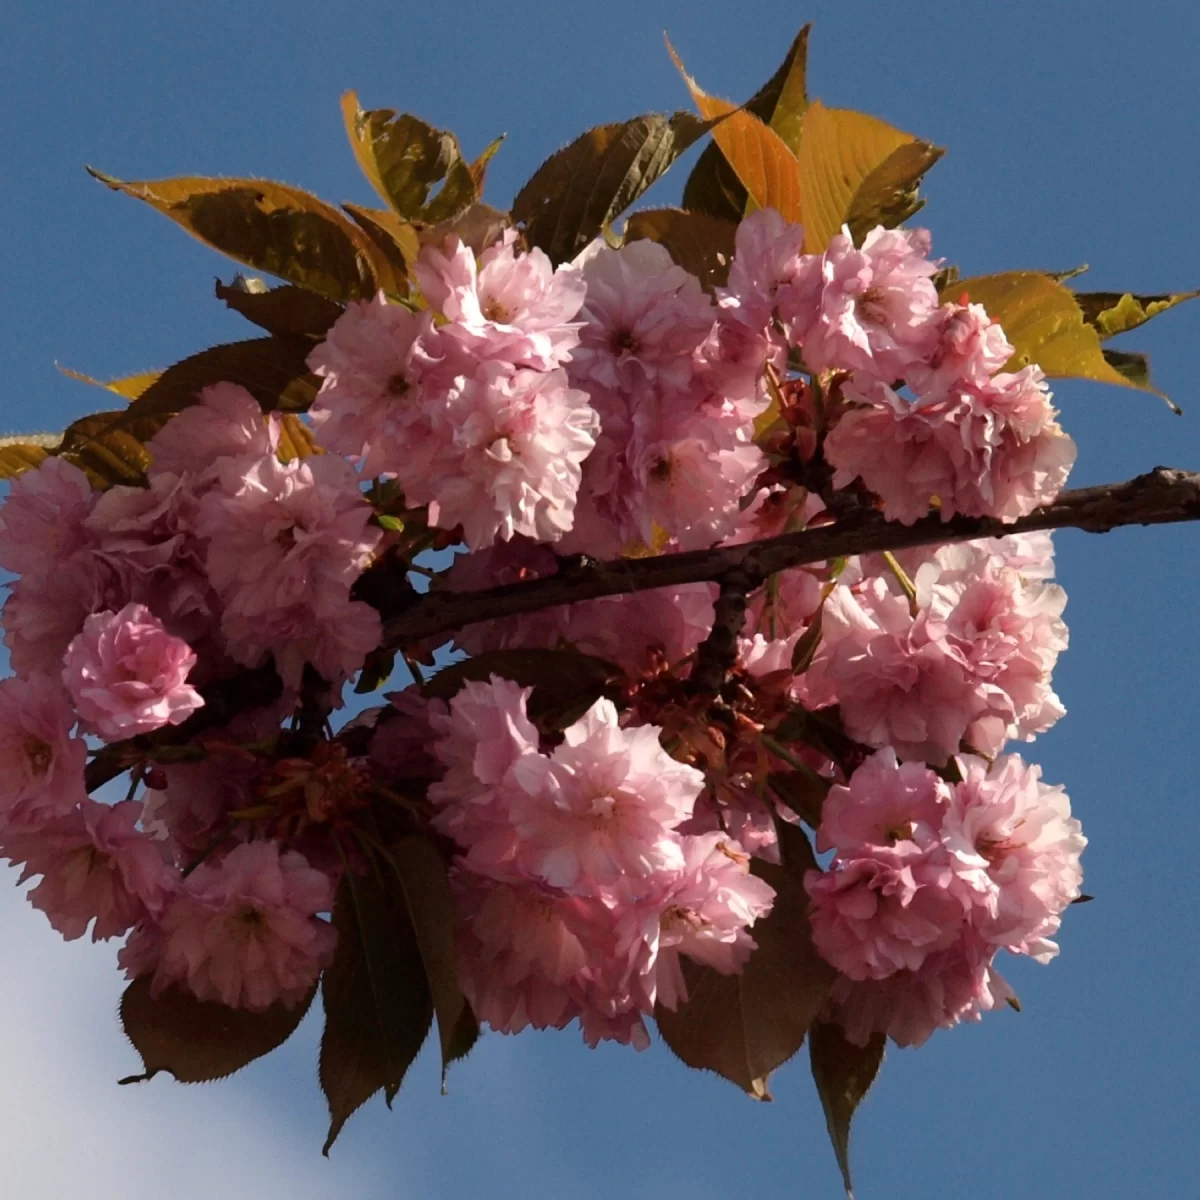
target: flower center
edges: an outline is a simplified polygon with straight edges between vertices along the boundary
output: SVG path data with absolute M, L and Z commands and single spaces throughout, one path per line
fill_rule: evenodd
M 485 318 L 498 324 L 507 324 L 511 323 L 513 315 L 512 311 L 495 297 L 489 297 L 482 309 L 482 314 Z
M 388 395 L 399 398 L 405 396 L 411 388 L 411 384 L 408 378 L 402 373 L 399 372 L 394 374 L 387 380 L 386 391 Z
M 32 736 L 25 741 L 25 754 L 31 770 L 35 775 L 44 776 L 51 767 L 53 760 L 53 750 L 47 742 Z

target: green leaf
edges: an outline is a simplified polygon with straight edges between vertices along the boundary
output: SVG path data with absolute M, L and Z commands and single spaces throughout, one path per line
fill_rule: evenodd
M 172 415 L 195 404 L 202 389 L 218 382 L 231 382 L 246 388 L 266 411 L 305 411 L 317 394 L 319 382 L 307 367 L 306 358 L 313 348 L 310 338 L 270 337 L 215 346 L 191 356 L 169 367 L 119 416 L 122 424 L 145 417 Z
M 484 191 L 487 168 L 492 158 L 500 148 L 507 135 L 502 134 L 491 141 L 484 150 L 469 166 L 470 174 L 478 196 L 482 196 Z
M 803 196 L 804 251 L 819 254 L 853 213 L 860 224 L 874 213 L 895 215 L 915 201 L 915 183 L 943 151 L 866 114 L 847 109 L 829 109 L 814 99 L 805 113 L 801 140 L 796 156 L 799 164 L 800 192 Z
M 0 479 L 12 479 L 23 473 L 40 465 L 50 454 L 50 449 L 40 445 L 11 439 L 1 439 L 0 444 Z
M 146 482 L 145 473 L 151 459 L 144 446 L 161 428 L 167 418 L 153 416 L 131 419 L 128 410 L 95 413 L 74 422 L 65 430 L 60 445 L 55 453 L 85 471 L 94 486 L 103 489 L 113 485 L 144 486 Z
M 389 210 L 370 208 L 347 203 L 341 206 L 370 241 L 376 253 L 387 262 L 393 279 L 393 285 L 384 289 L 396 295 L 403 295 L 407 289 L 406 283 L 408 271 L 417 258 L 421 247 L 417 230 L 413 225 Z
M 608 686 L 623 677 L 620 668 L 605 660 L 570 649 L 515 649 L 493 651 L 476 655 L 442 669 L 423 688 L 427 697 L 449 700 L 469 681 L 488 681 L 493 674 L 534 689 L 527 706 L 530 719 L 546 728 L 562 728 L 576 720 L 599 698 Z
M 477 255 L 500 238 L 501 234 L 513 224 L 511 216 L 485 203 L 479 202 L 472 205 L 453 219 L 429 226 L 422 227 L 418 232 L 418 239 L 421 247 L 432 244 L 441 247 L 448 237 L 456 236 Z
M 1130 293 L 1098 292 L 1093 293 L 1075 292 L 1075 298 L 1086 321 L 1096 329 L 1102 341 L 1140 326 L 1156 316 L 1200 295 L 1200 290 L 1183 293 L 1150 295 L 1138 295 Z
M 88 168 L 92 175 L 113 190 L 138 198 L 178 223 L 200 241 L 246 265 L 290 281 L 337 300 L 370 298 L 382 286 L 390 286 L 390 279 L 369 239 L 336 209 L 303 190 L 271 181 L 252 179 L 179 178 L 126 182 Z
M 318 453 L 313 430 L 295 413 L 285 413 L 279 416 L 279 437 L 276 454 L 280 462 L 285 463 L 295 460 L 301 460 Z
M 307 337 L 316 340 L 322 339 L 343 311 L 342 306 L 308 289 L 289 285 L 269 289 L 258 280 L 248 280 L 239 274 L 228 287 L 217 279 L 215 287 L 216 297 L 249 321 L 275 335 Z
M 316 990 L 315 986 L 301 1002 L 289 1007 L 278 1002 L 262 1012 L 231 1008 L 216 1002 L 202 1001 L 172 984 L 155 999 L 150 994 L 151 976 L 141 976 L 128 985 L 120 1003 L 120 1017 L 125 1032 L 143 1060 L 144 1074 L 121 1079 L 121 1083 L 143 1082 L 164 1069 L 185 1084 L 225 1078 L 284 1043 L 296 1029 L 310 1006 Z
M 808 105 L 806 86 L 807 46 L 811 25 L 805 25 L 793 41 L 783 62 L 772 77 L 743 107 L 750 113 L 772 127 L 794 154 L 798 148 L 803 117 Z M 748 199 L 746 191 L 714 140 L 700 155 L 685 185 L 683 196 L 683 209 L 737 224 L 745 213 Z
M 522 188 L 513 202 L 512 219 L 524 226 L 526 242 L 543 250 L 556 264 L 571 259 L 645 192 L 683 151 L 707 131 L 709 125 L 686 112 L 678 112 L 669 117 L 655 113 L 591 129 L 546 160 Z
M 734 240 L 737 226 L 733 222 L 675 208 L 640 210 L 630 215 L 624 227 L 624 244 L 644 239 L 656 242 L 667 249 L 675 263 L 699 278 L 705 289 L 710 291 L 726 282 L 734 250 Z
M 893 228 L 903 223 L 924 206 L 924 201 L 918 194 L 919 181 L 944 153 L 943 149 L 918 139 L 901 145 L 863 179 L 855 193 L 846 216 L 852 238 L 859 244 L 865 235 L 878 225 Z
M 757 208 L 776 208 L 787 221 L 801 221 L 803 217 L 803 188 L 796 156 L 777 133 L 751 113 L 724 100 L 708 95 L 688 74 L 678 56 L 668 41 L 668 49 L 691 94 L 698 111 L 712 126 L 712 137 Z
M 332 1118 L 323 1152 L 326 1156 L 348 1117 L 372 1096 L 382 1089 L 389 1106 L 430 1030 L 433 1008 L 420 949 L 403 897 L 372 873 L 358 877 L 347 869 L 334 902 L 333 923 L 339 935 L 334 960 L 323 976 L 322 991 L 326 1021 L 320 1049 L 319 1076 Z
M 1055 378 L 1079 378 L 1155 391 L 1135 370 L 1128 375 L 1117 369 L 1102 350 L 1098 330 L 1086 320 L 1073 291 L 1045 275 L 1033 272 L 1016 271 L 960 280 L 951 285 L 949 299 L 959 300 L 964 294 L 974 303 L 982 304 L 990 316 L 1001 324 L 1016 352 L 1006 369 L 1014 370 L 1029 362 L 1038 364 L 1047 376 Z
M 739 1086 L 754 1099 L 769 1099 L 768 1076 L 796 1053 L 825 1001 L 836 974 L 812 946 L 808 917 L 808 897 L 803 885 L 803 874 L 754 859 L 751 869 L 777 890 L 775 906 L 767 917 L 754 923 L 751 931 L 757 945 L 741 975 L 724 975 L 686 958 L 680 959 L 690 998 L 674 1012 L 658 1005 L 654 1015 L 664 1041 L 687 1066 L 714 1071 Z
M 827 1126 L 848 1197 L 853 1200 L 849 1155 L 849 1133 L 853 1115 L 875 1080 L 884 1057 L 886 1038 L 880 1034 L 873 1035 L 865 1047 L 859 1047 L 848 1041 L 838 1025 L 817 1022 L 813 1025 L 809 1040 L 810 1058 L 813 1078 L 825 1113 Z
M 341 103 L 345 127 L 358 164 L 381 198 L 403 219 L 435 222 L 450 218 L 477 200 L 477 189 L 471 168 L 464 160 L 454 134 L 437 129 L 411 114 L 398 114 L 393 109 L 362 110 L 354 91 L 344 93 Z

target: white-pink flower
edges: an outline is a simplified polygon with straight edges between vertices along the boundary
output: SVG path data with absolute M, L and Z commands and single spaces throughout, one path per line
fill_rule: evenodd
M 337 933 L 319 914 L 332 910 L 334 886 L 330 876 L 311 867 L 301 853 L 282 850 L 276 841 L 252 841 L 237 846 L 217 862 L 206 860 L 194 869 L 156 921 L 139 925 L 119 959 L 130 978 L 153 971 L 151 995 L 158 995 L 170 984 L 179 984 L 201 1000 L 217 1001 L 231 1007 L 263 1011 L 278 1001 L 290 1007 L 305 997 L 332 958 Z
M 8 497 L 0 507 L 0 567 L 15 574 L 28 575 L 46 575 L 60 568 L 74 554 L 90 543 L 85 523 L 96 497 L 85 473 L 65 459 L 55 456 L 46 459 L 35 469 L 24 472 L 11 483 Z
M 107 611 L 88 617 L 80 634 L 72 642 L 66 653 L 63 679 L 82 721 L 106 740 L 114 741 L 147 733 L 168 724 L 179 724 L 204 704 L 202 696 L 186 682 L 197 657 L 185 641 L 170 635 L 145 606 L 131 603 L 116 613 Z
M 252 394 L 241 386 L 230 382 L 221 382 L 202 389 L 198 394 L 198 402 L 172 417 L 147 444 L 151 459 L 150 474 L 167 472 L 181 476 L 209 476 L 220 458 L 258 458 L 274 452 L 278 441 L 278 416 L 267 418 Z

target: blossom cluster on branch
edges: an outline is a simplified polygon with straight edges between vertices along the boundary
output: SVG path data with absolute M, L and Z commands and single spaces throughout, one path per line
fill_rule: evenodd
M 209 380 L 166 372 L 109 421 L 69 430 L 56 454 L 25 447 L 0 516 L 0 566 L 15 577 L 0 618 L 14 676 L 0 683 L 0 853 L 36 883 L 29 897 L 64 937 L 123 938 L 124 1021 L 147 1066 L 188 1079 L 220 1076 L 286 1039 L 321 986 L 327 1022 L 320 1069 L 336 1131 L 373 1091 L 392 1095 L 436 1015 L 445 1066 L 464 1056 L 480 1032 L 580 1025 L 585 1039 L 647 1046 L 649 1017 L 686 1063 L 715 1069 L 760 1097 L 768 1074 L 810 1037 L 821 1096 L 870 1085 L 887 1039 L 908 1046 L 1016 998 L 1000 973 L 999 951 L 1049 962 L 1065 908 L 1081 897 L 1083 836 L 1065 793 L 1014 752 L 1064 715 L 1051 676 L 1068 639 L 1048 532 L 831 556 L 764 574 L 743 565 L 718 577 L 500 615 L 480 604 L 447 640 L 404 629 L 409 606 L 593 570 L 596 563 L 752 546 L 781 534 L 839 529 L 870 512 L 892 521 L 1018 520 L 1055 501 L 1076 458 L 1041 370 L 979 296 L 1004 311 L 1062 285 L 1038 275 L 998 293 L 993 281 L 957 281 L 892 205 L 855 200 L 841 228 L 819 233 L 780 197 L 752 196 L 725 231 L 726 251 L 696 257 L 682 241 L 564 222 L 579 144 L 551 159 L 517 200 L 514 221 L 477 201 L 487 159 L 416 180 L 421 206 L 406 211 L 379 175 L 405 120 L 347 109 L 355 151 L 402 219 L 353 207 L 361 277 L 331 300 L 327 273 L 316 288 L 227 289 L 227 301 L 270 330 L 274 373 L 303 350 L 300 373 L 267 391 L 245 358 L 209 351 Z M 230 1046 L 210 1062 L 188 1040 L 211 1006 L 238 1012 Z M 342 721 L 347 692 L 381 688 L 400 652 L 416 682 Z M 104 179 L 188 221 L 189 193 Z M 636 127 L 676 153 L 702 130 L 678 117 Z M 713 136 L 743 182 L 753 178 L 717 125 Z M 91 793 L 124 774 L 129 793 L 113 804 Z

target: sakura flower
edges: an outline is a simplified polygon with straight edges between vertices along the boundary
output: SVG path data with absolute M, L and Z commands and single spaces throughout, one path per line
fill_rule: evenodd
M 762 328 L 768 325 L 781 306 L 793 317 L 803 305 L 802 293 L 806 291 L 816 300 L 816 279 L 811 270 L 805 271 L 802 257 L 803 227 L 786 221 L 774 208 L 758 209 L 739 223 L 735 236 L 735 249 L 726 285 L 717 292 L 722 317 L 730 318 L 747 327 Z M 809 255 L 810 262 L 818 261 Z
M 166 473 L 201 476 L 211 472 L 218 459 L 229 457 L 256 459 L 274 453 L 278 439 L 278 417 L 274 415 L 268 420 L 252 394 L 238 384 L 221 382 L 202 389 L 198 394 L 198 402 L 172 417 L 147 444 L 151 459 L 150 474 Z
M 28 894 L 31 904 L 46 913 L 52 926 L 67 940 L 79 938 L 91 924 L 93 942 L 125 934 L 137 921 L 158 917 L 178 885 L 179 875 L 166 863 L 161 846 L 137 827 L 143 806 L 133 800 L 110 806 L 85 798 L 75 810 L 37 831 L 4 838 L 4 856 L 24 866 L 19 883 L 37 874 L 44 877 Z
M 106 740 L 114 741 L 147 733 L 168 724 L 178 725 L 204 704 L 203 698 L 186 681 L 197 657 L 185 641 L 171 636 L 157 619 L 142 605 L 128 604 L 118 614 L 108 611 L 88 617 L 81 633 L 68 648 L 62 677 L 82 720 Z
M 67 816 L 86 796 L 83 775 L 87 751 L 84 739 L 70 735 L 76 719 L 60 682 L 45 675 L 33 675 L 26 678 L 13 677 L 0 681 L 0 837 L 7 837 L 8 831 L 36 830 L 56 818 Z
M 907 381 L 920 395 L 932 395 L 960 385 L 983 388 L 1016 352 L 1007 340 L 1000 325 L 991 319 L 980 304 L 957 305 L 946 304 L 938 312 L 938 340 L 928 359 L 910 366 L 905 373 Z
M 8 497 L 0 507 L 0 567 L 15 574 L 46 575 L 60 568 L 73 554 L 90 544 L 85 522 L 96 497 L 85 474 L 65 459 L 56 456 L 47 458 L 36 468 L 20 475 L 11 483 Z
M 278 1002 L 290 1007 L 302 1001 L 331 960 L 337 935 L 328 922 L 317 916 L 333 907 L 333 881 L 294 851 L 282 852 L 277 841 L 252 841 L 237 846 L 216 863 L 208 860 L 195 867 L 156 922 L 139 925 L 119 959 L 130 978 L 153 971 L 151 994 L 156 996 L 171 984 L 179 984 L 200 999 L 261 1012 Z

